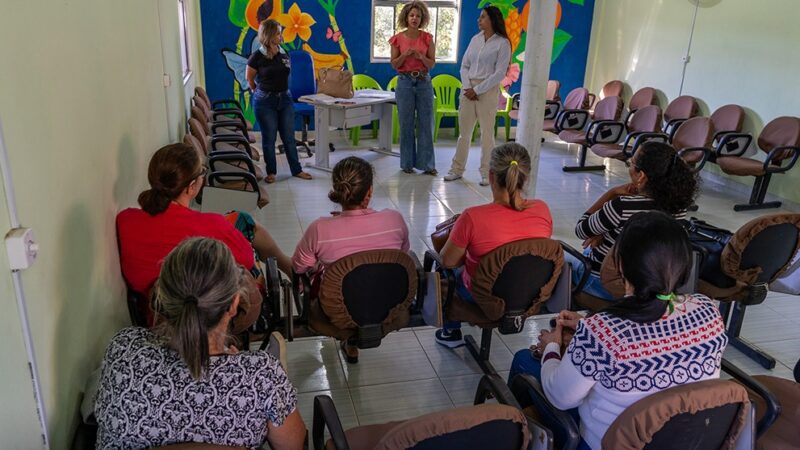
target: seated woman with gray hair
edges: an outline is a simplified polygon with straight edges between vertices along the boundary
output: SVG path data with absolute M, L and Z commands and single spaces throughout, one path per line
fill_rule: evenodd
M 187 442 L 258 448 L 268 441 L 272 449 L 301 449 L 305 438 L 305 425 L 296 407 L 297 393 L 277 359 L 265 351 L 240 351 L 231 343 L 230 324 L 236 313 L 241 294 L 240 271 L 228 247 L 218 240 L 207 238 L 191 238 L 185 240 L 168 254 L 163 263 L 155 290 L 156 327 L 151 330 L 138 327 L 124 328 L 113 337 L 105 354 L 95 407 L 95 413 L 98 425 L 97 448 L 140 449 Z

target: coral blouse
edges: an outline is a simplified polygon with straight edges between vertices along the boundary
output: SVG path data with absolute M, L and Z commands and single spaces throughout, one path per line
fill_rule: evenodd
M 414 39 L 408 38 L 403 31 L 398 33 L 389 39 L 390 46 L 397 47 L 401 54 L 410 49 L 414 49 L 425 56 L 433 42 L 433 38 L 431 34 L 420 30 L 419 36 Z M 407 57 L 399 68 L 397 72 L 427 71 L 428 69 L 420 59 L 413 57 Z

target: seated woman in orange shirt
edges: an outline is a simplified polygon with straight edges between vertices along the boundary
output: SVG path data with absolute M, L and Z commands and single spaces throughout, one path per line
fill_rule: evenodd
M 444 266 L 448 268 L 456 268 L 456 292 L 464 301 L 474 302 L 470 292 L 471 278 L 477 269 L 480 258 L 502 245 L 518 240 L 534 238 L 550 238 L 552 234 L 552 218 L 547 204 L 541 200 L 523 198 L 522 192 L 531 175 L 531 162 L 527 150 L 517 143 L 507 143 L 493 149 L 490 157 L 489 180 L 493 197 L 493 203 L 467 208 L 457 220 L 440 254 Z M 436 331 L 436 342 L 447 347 L 454 348 L 464 344 L 460 329 L 460 322 L 446 322 L 443 329 Z

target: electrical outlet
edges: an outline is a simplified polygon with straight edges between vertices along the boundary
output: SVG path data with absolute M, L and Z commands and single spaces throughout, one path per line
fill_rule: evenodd
M 27 269 L 32 265 L 38 254 L 40 244 L 36 243 L 32 228 L 16 228 L 9 231 L 6 236 L 5 240 L 9 263 L 12 271 Z

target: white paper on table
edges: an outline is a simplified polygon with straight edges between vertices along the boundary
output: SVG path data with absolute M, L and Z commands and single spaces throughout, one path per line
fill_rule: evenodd
M 385 99 L 389 99 L 394 98 L 395 94 L 391 91 L 386 91 L 374 89 L 363 89 L 355 92 L 353 97 L 360 98 L 368 98 Z

